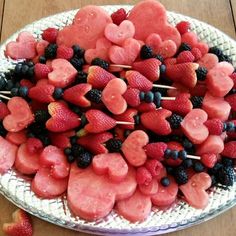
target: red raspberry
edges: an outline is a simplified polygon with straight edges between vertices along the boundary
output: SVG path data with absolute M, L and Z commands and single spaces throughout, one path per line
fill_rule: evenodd
M 154 177 L 158 176 L 161 172 L 163 168 L 163 166 L 161 162 L 157 160 L 148 160 L 147 162 L 146 160 L 145 166 L 149 172 L 150 172 L 153 177 Z
M 0 102 L 0 120 L 4 119 L 9 113 L 10 115 L 10 113 L 8 109 L 6 104 L 2 102 Z
M 48 75 L 51 71 L 50 67 L 48 65 L 39 63 L 36 63 L 34 68 L 35 76 L 38 79 L 43 79 L 47 78 Z
M 50 43 L 55 43 L 57 38 L 58 32 L 58 30 L 54 28 L 47 28 L 47 29 L 43 31 L 42 36 L 42 38 Z
M 201 157 L 201 161 L 205 166 L 209 168 L 213 168 L 217 161 L 217 156 L 214 154 L 203 154 Z
M 184 51 L 180 53 L 177 58 L 177 63 L 182 64 L 180 63 L 185 63 L 192 62 L 196 59 L 195 58 L 191 52 L 189 51 Z
M 202 57 L 202 53 L 201 52 L 198 48 L 194 47 L 195 48 L 192 48 L 191 52 L 195 59 L 195 61 L 197 61 Z
M 213 135 L 221 135 L 223 131 L 223 122 L 219 119 L 218 119 L 214 118 L 216 119 L 211 119 L 206 121 L 204 124 L 206 126 L 207 126 L 208 129 L 210 134 Z
M 151 173 L 146 169 L 148 168 L 146 168 L 142 166 L 143 167 L 139 167 L 137 170 L 136 175 L 136 179 L 137 183 L 143 185 L 141 184 L 147 185 L 152 181 L 152 177 Z
M 59 46 L 57 50 L 57 58 L 60 58 L 68 60 L 72 58 L 74 53 L 72 48 L 67 47 L 63 45 L 61 46 Z
M 236 73 L 235 72 L 231 74 L 230 77 L 233 81 L 234 83 L 233 89 L 234 88 L 236 88 Z
M 147 156 L 154 159 L 163 160 L 165 150 L 167 149 L 167 145 L 163 142 L 158 142 L 154 143 L 150 143 L 145 146 Z
M 178 30 L 181 35 L 188 32 L 190 29 L 190 23 L 187 21 L 182 21 L 176 25 L 177 30 Z
M 43 145 L 40 139 L 36 138 L 29 138 L 26 143 L 27 147 L 27 149 L 30 153 L 34 154 L 32 153 L 36 153 L 43 148 Z
M 127 15 L 126 11 L 122 8 L 120 8 L 120 9 L 113 13 L 112 13 L 111 17 L 114 24 L 119 25 L 120 25 L 121 22 L 125 20 L 126 20 L 127 16 Z

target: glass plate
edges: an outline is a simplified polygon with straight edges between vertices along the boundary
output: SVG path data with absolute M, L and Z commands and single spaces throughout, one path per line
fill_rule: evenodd
M 104 219 L 94 222 L 88 222 L 73 215 L 68 208 L 67 203 L 66 195 L 61 197 L 49 200 L 43 200 L 37 197 L 30 189 L 30 178 L 21 175 L 13 169 L 0 176 L 0 193 L 17 206 L 42 219 L 57 225 L 74 230 L 86 232 L 94 234 L 109 235 L 127 235 L 125 234 L 148 235 L 161 234 L 186 228 L 198 224 L 216 216 L 235 205 L 236 201 L 236 184 L 227 190 L 220 188 L 216 188 L 211 191 L 209 204 L 206 209 L 202 210 L 194 209 L 184 202 L 180 200 L 170 207 L 165 209 L 158 209 L 154 207 L 150 215 L 147 220 L 141 223 L 131 223 L 118 215 L 113 211 Z M 192 26 L 193 31 L 197 33 L 200 39 L 212 46 L 216 45 L 223 50 L 225 54 L 230 55 L 235 67 L 236 63 L 236 42 L 222 32 L 207 24 L 192 18 L 179 14 L 168 12 L 168 19 L 170 23 L 174 25 L 182 20 L 190 21 Z M 40 38 L 41 31 L 49 27 L 54 27 L 61 28 L 71 23 L 74 16 L 77 10 L 73 10 L 44 18 L 29 25 L 17 32 L 1 45 L 0 50 L 0 72 L 4 72 L 14 67 L 15 61 L 4 58 L 4 51 L 6 43 L 10 41 L 15 40 L 19 32 L 24 30 L 32 32 L 36 38 Z M 104 9 L 111 13 L 121 7 L 130 10 L 132 6 L 114 5 L 112 6 L 103 6 Z

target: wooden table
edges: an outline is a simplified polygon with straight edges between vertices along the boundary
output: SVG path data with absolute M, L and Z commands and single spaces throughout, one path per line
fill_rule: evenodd
M 17 30 L 27 24 L 46 16 L 67 10 L 79 8 L 87 4 L 133 4 L 140 1 L 134 0 L 80 0 L 0 0 L 0 32 L 1 42 L 2 42 Z M 202 0 L 198 1 L 194 0 L 159 0 L 165 5 L 168 10 L 174 11 L 185 14 L 206 22 L 218 28 L 233 38 L 236 39 L 236 30 L 235 26 L 236 16 L 236 0 Z M 212 236 L 236 236 L 236 224 L 233 223 L 236 221 L 236 208 L 233 208 L 225 213 L 205 223 L 179 232 L 167 234 L 171 236 L 197 236 L 201 235 Z M 55 235 L 60 236 L 65 236 L 86 235 L 88 234 L 79 233 L 64 229 L 51 224 L 34 217 L 33 216 L 34 236 L 51 236 Z M 11 221 L 11 215 L 16 207 L 12 204 L 0 196 L 0 235 L 4 235 L 1 230 L 3 222 Z

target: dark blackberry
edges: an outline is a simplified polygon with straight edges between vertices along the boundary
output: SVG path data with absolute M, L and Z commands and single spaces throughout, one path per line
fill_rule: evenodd
M 186 43 L 181 43 L 180 47 L 179 48 L 178 53 L 179 53 L 183 51 L 191 51 L 191 49 L 192 49 L 190 45 Z
M 223 166 L 221 163 L 216 163 L 214 167 L 209 169 L 208 168 L 208 173 L 211 175 L 216 175 Z
M 29 87 L 23 86 L 22 85 L 19 89 L 19 96 L 24 97 L 24 98 L 28 96 L 29 89 L 27 88 Z
M 0 121 L 0 136 L 5 137 L 7 133 L 7 131 L 4 127 L 2 123 L 2 121 Z
M 67 156 L 71 155 L 72 151 L 71 152 L 71 148 L 68 147 L 64 149 L 64 154 Z
M 208 72 L 208 70 L 204 67 L 199 67 L 196 71 L 197 79 L 200 81 L 205 81 L 206 80 L 206 76 Z
M 192 103 L 194 109 L 195 108 L 201 108 L 202 107 L 203 97 L 199 96 L 192 96 L 190 99 Z
M 72 144 L 71 151 L 72 155 L 76 157 L 80 155 L 85 152 L 85 149 L 81 146 L 78 144 L 74 144 L 73 146 Z
M 181 164 L 184 168 L 188 169 L 186 168 L 189 168 L 193 166 L 193 163 L 192 159 L 186 158 L 188 159 L 183 160 L 182 164 Z
M 26 75 L 26 77 L 31 78 L 34 76 L 34 67 L 30 67 Z
M 35 122 L 33 123 L 28 126 L 29 133 L 30 132 L 31 132 L 36 136 L 41 134 L 46 135 L 48 132 L 45 126 L 45 123 L 41 123 Z
M 35 119 L 35 122 L 41 123 L 45 123 L 50 117 L 50 116 L 47 110 L 39 110 L 35 111 L 34 115 Z
M 222 157 L 221 163 L 225 166 L 229 166 L 233 167 L 234 163 L 232 159 L 227 157 Z
M 48 59 L 52 59 L 56 58 L 57 52 L 57 48 L 59 47 L 55 44 L 50 44 L 45 48 L 45 52 L 44 55 L 45 53 L 45 58 Z
M 144 100 L 146 103 L 152 103 L 154 99 L 154 95 L 152 91 L 149 91 L 145 93 Z
M 4 90 L 7 83 L 5 78 L 3 74 L 1 74 L 0 77 L 0 90 Z
M 40 56 L 39 59 L 39 63 L 44 64 L 46 64 L 47 58 L 46 60 L 45 56 Z
M 216 46 L 209 48 L 209 53 L 215 54 L 217 57 L 223 55 L 223 51 Z
M 162 185 L 162 186 L 166 187 L 170 185 L 170 181 L 168 177 L 164 177 L 160 179 L 162 180 L 160 181 Z
M 55 88 L 54 92 L 53 93 L 53 98 L 55 99 L 59 99 L 63 96 L 63 92 L 64 92 L 62 88 Z
M 108 70 L 109 66 L 109 63 L 106 61 L 102 59 L 98 58 L 94 58 L 91 63 L 91 65 L 95 65 L 100 67 L 106 70 Z
M 92 154 L 88 152 L 83 152 L 85 153 L 81 153 L 76 159 L 77 166 L 80 168 L 84 168 L 83 169 L 88 167 L 91 163 L 93 158 Z
M 218 176 L 219 183 L 223 184 L 221 185 L 231 186 L 233 185 L 235 177 L 235 173 L 233 167 L 229 166 L 225 166 L 223 167 L 219 170 L 218 174 L 217 178 Z
M 193 168 L 195 172 L 199 173 L 204 171 L 204 166 L 201 162 L 197 161 L 196 161 L 193 166 Z
M 162 63 L 164 62 L 164 58 L 159 54 L 158 54 L 154 57 L 157 59 Z
M 83 70 L 82 69 L 82 68 L 84 64 L 84 59 L 80 58 L 75 58 L 75 57 L 71 59 L 70 58 L 70 62 L 77 71 Z
M 181 167 L 177 167 L 174 172 L 174 177 L 176 181 L 179 185 L 186 184 L 188 181 L 188 177 L 187 173 L 184 168 L 180 166 Z
M 180 115 L 174 114 L 171 115 L 171 116 L 167 118 L 168 122 L 169 122 L 172 129 L 177 129 L 179 128 L 181 123 L 183 119 Z
M 78 45 L 73 45 L 72 48 L 74 53 L 74 57 L 83 58 L 84 56 L 85 50 Z
M 225 61 L 231 63 L 232 63 L 232 59 L 227 55 L 223 54 L 218 56 L 219 62 Z
M 141 47 L 140 54 L 141 59 L 146 59 L 153 58 L 153 51 L 151 47 L 146 45 L 144 45 Z
M 19 96 L 19 89 L 15 87 L 11 89 L 11 95 L 14 96 Z
M 97 104 L 99 104 L 101 101 L 102 93 L 103 92 L 97 89 L 92 89 L 86 93 L 85 97 L 92 102 L 93 102 Z
M 113 139 L 109 139 L 106 143 L 106 147 L 109 152 L 119 152 L 122 146 L 122 141 L 120 139 L 116 139 L 112 138 Z
M 75 80 L 76 84 L 83 83 L 87 83 L 87 73 L 86 73 L 82 71 L 78 71 L 78 73 L 76 77 L 76 82 Z

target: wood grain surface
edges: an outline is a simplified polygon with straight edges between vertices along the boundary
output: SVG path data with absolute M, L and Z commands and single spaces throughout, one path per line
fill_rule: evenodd
M 140 1 L 114 0 L 31 0 L 0 0 L 0 9 L 1 43 L 3 41 L 17 30 L 30 23 L 43 17 L 60 12 L 81 7 L 88 4 L 104 5 L 107 4 L 134 4 Z M 198 1 L 194 0 L 160 0 L 160 2 L 164 4 L 168 10 L 177 12 L 194 17 L 200 20 L 208 23 L 218 28 L 236 40 L 235 26 L 236 8 L 236 0 L 202 0 Z M 236 236 L 236 224 L 233 223 L 236 221 L 236 208 L 234 208 L 211 220 L 194 227 L 174 233 L 168 234 L 168 236 L 197 236 L 201 235 L 212 236 Z M 74 232 L 54 225 L 41 220 L 33 216 L 34 236 L 72 236 L 79 235 L 84 236 L 88 234 Z M 4 235 L 1 230 L 3 222 L 10 221 L 12 212 L 17 208 L 14 205 L 1 196 L 0 197 L 0 236 Z

